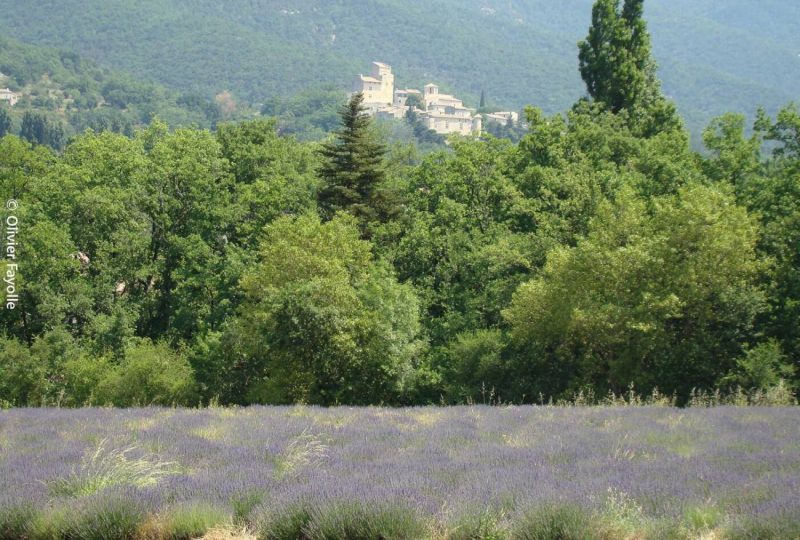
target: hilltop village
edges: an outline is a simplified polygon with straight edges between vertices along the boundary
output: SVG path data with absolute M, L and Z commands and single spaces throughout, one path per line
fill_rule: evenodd
M 465 107 L 462 101 L 455 96 L 441 93 L 438 86 L 432 83 L 426 84 L 422 91 L 415 89 L 395 89 L 391 66 L 377 61 L 372 63 L 372 70 L 369 76 L 361 74 L 356 78 L 353 91 L 364 94 L 364 104 L 374 117 L 403 119 L 409 111 L 415 112 L 420 121 L 428 128 L 440 134 L 458 133 L 464 135 L 478 134 L 482 132 L 484 122 L 513 123 L 518 122 L 518 114 L 513 112 L 478 113 L 475 109 Z

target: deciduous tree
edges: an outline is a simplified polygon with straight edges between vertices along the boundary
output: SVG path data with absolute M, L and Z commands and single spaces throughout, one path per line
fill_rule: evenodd
M 755 316 L 764 309 L 764 296 L 755 284 L 759 266 L 755 250 L 757 227 L 742 207 L 735 206 L 729 195 L 711 188 L 691 185 L 681 189 L 677 195 L 661 197 L 648 204 L 626 189 L 616 195 L 616 202 L 603 204 L 587 235 L 575 248 L 559 247 L 549 253 L 544 273 L 519 288 L 506 314 L 521 359 L 528 359 L 527 382 L 546 393 L 587 384 L 605 393 L 609 388 L 620 393 L 632 382 L 645 392 L 655 388 L 685 396 L 694 387 L 712 388 L 754 336 Z
M 418 303 L 411 286 L 398 284 L 389 266 L 373 260 L 370 243 L 359 238 L 359 231 L 354 217 L 342 213 L 324 224 L 314 214 L 293 218 L 280 218 L 268 226 L 259 255 L 261 262 L 246 273 L 241 284 L 245 295 L 239 318 L 230 328 L 225 341 L 231 345 L 225 355 L 228 365 L 223 368 L 233 375 L 233 385 L 241 390 L 236 399 L 252 402 L 273 403 L 309 402 L 328 405 L 338 403 L 362 404 L 401 401 L 413 377 L 415 360 L 420 352 Z

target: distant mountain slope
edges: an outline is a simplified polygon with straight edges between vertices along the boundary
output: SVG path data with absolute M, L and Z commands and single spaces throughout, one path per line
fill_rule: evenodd
M 22 43 L 6 37 L 0 37 L 0 87 L 10 87 L 20 98 L 13 107 L 2 105 L 12 120 L 12 133 L 16 133 L 21 126 L 23 116 L 28 112 L 39 113 L 50 121 L 62 124 L 66 135 L 89 128 L 130 133 L 134 127 L 149 123 L 152 116 L 157 115 L 172 125 L 212 125 L 221 114 L 217 105 L 204 96 L 181 94 L 174 90 L 103 67 L 72 52 Z
M 0 32 L 26 41 L 71 48 L 102 63 L 154 79 L 172 87 L 209 96 L 226 89 L 254 103 L 328 83 L 348 87 L 355 74 L 368 70 L 370 60 L 379 59 L 393 64 L 399 84 L 418 86 L 431 79 L 463 96 L 474 106 L 482 89 L 496 105 L 513 108 L 535 103 L 549 113 L 565 109 L 584 92 L 577 70 L 577 41 L 584 36 L 590 22 L 592 0 L 439 0 L 435 2 L 413 2 L 409 0 L 123 0 L 29 0 L 24 3 L 0 0 Z M 728 110 L 751 112 L 761 104 L 771 110 L 800 95 L 800 3 L 781 0 L 648 0 L 646 12 L 666 93 L 673 97 L 696 131 L 713 116 Z

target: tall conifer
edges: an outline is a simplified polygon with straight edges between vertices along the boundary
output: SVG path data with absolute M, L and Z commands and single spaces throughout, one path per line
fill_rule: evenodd
M 319 172 L 324 183 L 318 195 L 318 203 L 323 216 L 329 220 L 337 211 L 343 210 L 351 213 L 363 221 L 371 221 L 379 219 L 381 212 L 382 199 L 379 188 L 385 177 L 384 162 L 386 147 L 371 134 L 369 129 L 371 120 L 363 103 L 364 95 L 356 92 L 340 111 L 341 127 L 335 134 L 334 139 L 324 144 L 320 152 L 324 160 Z
M 643 18 L 643 0 L 625 0 L 620 10 L 620 0 L 597 0 L 593 6 L 592 21 L 587 37 L 579 43 L 580 72 L 589 94 L 595 101 L 603 104 L 614 113 L 625 111 L 630 115 L 633 130 L 644 137 L 665 130 L 674 129 L 680 125 L 674 106 L 663 97 L 660 82 L 656 75 L 656 64 L 651 55 L 651 43 L 646 23 Z

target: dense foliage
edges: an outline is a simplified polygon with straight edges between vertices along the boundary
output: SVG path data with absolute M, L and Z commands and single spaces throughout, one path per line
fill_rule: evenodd
M 516 110 L 533 103 L 549 114 L 566 109 L 584 91 L 575 66 L 576 42 L 585 36 L 592 0 L 555 1 L 551 0 L 441 0 L 432 4 L 395 0 L 299 0 L 288 4 L 280 0 L 183 1 L 139 2 L 132 0 L 62 0 L 56 9 L 52 2 L 0 0 L 0 33 L 28 42 L 68 49 L 116 69 L 184 91 L 210 97 L 229 89 L 235 99 L 257 104 L 289 99 L 311 88 L 331 84 L 346 92 L 357 74 L 368 70 L 370 61 L 381 60 L 394 66 L 400 87 L 419 87 L 432 79 L 476 106 L 484 89 L 490 105 Z M 673 98 L 696 138 L 711 119 L 730 110 L 750 112 L 763 105 L 772 113 L 795 96 L 800 80 L 797 40 L 800 6 L 795 2 L 763 2 L 700 0 L 648 0 L 645 8 L 667 95 Z M 325 121 L 318 117 L 309 121 L 318 124 Z
M 610 55 L 601 74 L 586 76 L 593 99 L 580 99 L 567 113 L 548 116 L 533 107 L 526 110 L 527 134 L 520 140 L 452 138 L 448 149 L 431 152 L 420 160 L 413 146 L 382 141 L 385 133 L 364 115 L 357 95 L 341 109 L 340 129 L 323 145 L 280 135 L 280 119 L 221 124 L 215 133 L 197 127 L 170 130 L 159 120 L 131 135 L 89 131 L 71 140 L 60 154 L 10 135 L 0 138 L 0 191 L 17 202 L 3 209 L 17 267 L 7 269 L 4 298 L 15 306 L 0 312 L 0 398 L 3 404 L 186 403 L 417 403 L 473 401 L 488 391 L 503 401 L 526 402 L 584 391 L 600 395 L 633 385 L 647 393 L 657 388 L 683 402 L 694 388 L 752 390 L 797 383 L 800 343 L 800 112 L 791 104 L 774 117 L 760 110 L 751 135 L 745 135 L 745 118 L 730 113 L 713 121 L 704 134 L 709 154 L 697 154 L 652 75 L 646 37 L 639 35 L 636 48 L 629 26 L 616 30 L 640 56 Z M 626 13 L 638 33 L 641 3 L 598 0 L 588 44 L 599 25 L 617 24 Z M 645 82 L 644 91 L 615 106 L 613 86 L 631 84 L 628 77 Z M 591 88 L 610 72 L 603 93 Z M 585 57 L 586 70 L 600 60 Z
M 131 138 L 109 132 L 79 135 L 58 155 L 9 135 L 0 140 L 0 178 L 4 195 L 19 200 L 19 306 L 3 311 L 2 396 L 7 403 L 188 402 L 218 398 L 227 402 L 415 402 L 474 399 L 487 387 L 508 400 L 528 400 L 589 387 L 600 393 L 629 385 L 686 395 L 692 388 L 739 384 L 762 386 L 790 377 L 798 362 L 798 190 L 797 111 L 789 106 L 774 121 L 763 115 L 751 140 L 744 135 L 742 117 L 723 117 L 706 132 L 713 155 L 704 158 L 690 151 L 685 133 L 677 129 L 648 139 L 634 136 L 620 117 L 584 103 L 563 117 L 529 111 L 530 132 L 518 146 L 497 140 L 453 140 L 451 150 L 432 153 L 419 164 L 388 163 L 382 185 L 396 197 L 391 217 L 372 221 L 346 203 L 332 210 L 355 211 L 361 223 L 341 214 L 325 224 L 315 216 L 326 157 L 314 145 L 279 136 L 272 121 L 222 125 L 216 135 L 200 129 L 169 130 L 157 123 Z M 772 153 L 761 154 L 761 140 L 772 141 Z

